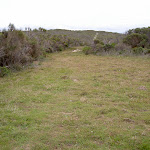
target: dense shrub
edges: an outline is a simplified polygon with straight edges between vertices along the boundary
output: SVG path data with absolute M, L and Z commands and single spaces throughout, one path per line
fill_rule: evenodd
M 100 42 L 100 40 L 96 39 L 94 40 L 94 44 L 99 44 Z
M 90 45 L 92 46 L 86 47 L 84 48 L 83 51 L 85 54 L 100 54 L 109 52 L 113 50 L 114 50 L 116 44 L 114 43 L 112 43 L 108 44 L 110 43 L 104 44 L 105 43 L 98 41 L 100 42 L 94 42 L 94 44 Z
M 124 43 L 129 45 L 133 48 L 138 47 L 143 47 L 143 49 L 146 45 L 148 41 L 148 38 L 145 34 L 133 33 L 128 35 L 124 38 L 123 43 L 124 41 Z
M 40 49 L 36 40 L 33 41 L 35 42 L 29 40 L 25 34 L 21 31 L 17 30 L 11 30 L 3 32 L 1 36 L 0 37 L 0 66 L 2 67 L 7 66 L 10 68 L 14 66 L 12 65 L 19 64 L 22 66 L 26 65 L 26 64 L 30 63 L 34 60 L 37 59 L 40 54 L 41 54 Z
M 150 42 L 150 27 L 146 28 L 142 28 L 130 29 L 131 30 L 127 31 L 126 36 L 123 40 L 124 44 L 130 45 L 132 48 L 130 52 L 132 53 L 130 54 L 142 55 L 146 55 L 148 54 L 149 56 Z
M 87 56 L 90 52 L 91 53 L 92 48 L 88 46 L 84 47 L 82 50 Z
M 115 47 L 115 43 L 110 43 L 112 44 L 107 43 L 109 44 L 105 44 L 103 47 L 105 51 L 109 51 L 113 48 Z
M 10 70 L 6 67 L 0 67 L 0 77 L 2 77 L 6 75 L 10 74 Z
M 133 54 L 139 55 L 143 55 L 148 54 L 149 56 L 150 52 L 150 49 L 139 47 L 134 48 L 132 50 Z
M 133 48 L 133 53 L 136 54 L 142 54 L 144 52 L 144 48 L 140 47 L 135 47 L 137 48 Z
M 146 48 L 150 48 L 150 27 L 144 28 L 146 27 L 142 28 L 131 29 L 128 31 L 127 31 L 126 35 L 130 35 L 134 33 L 136 33 L 142 35 L 146 35 L 147 38 L 145 46 Z M 137 46 L 140 47 L 142 46 L 143 47 L 142 45 Z M 145 42 L 144 41 L 144 43 L 145 43 Z

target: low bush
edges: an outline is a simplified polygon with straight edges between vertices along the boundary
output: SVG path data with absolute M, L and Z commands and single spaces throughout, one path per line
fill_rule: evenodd
M 10 74 L 10 69 L 7 68 L 9 67 L 0 67 L 0 77 L 4 77 L 6 75 Z
M 87 56 L 89 53 L 93 53 L 91 52 L 92 48 L 88 46 L 84 47 L 82 50 Z
M 150 49 L 139 47 L 134 48 L 132 50 L 133 54 L 140 55 L 149 55 L 150 53 Z
M 115 47 L 116 44 L 114 43 L 110 43 L 112 44 L 105 44 L 103 47 L 105 51 L 106 53 L 106 51 L 110 51 L 111 49 Z
M 100 40 L 96 39 L 94 40 L 94 44 L 99 44 L 100 42 Z
M 141 47 L 137 47 L 132 49 L 134 54 L 143 54 L 144 50 L 145 49 Z

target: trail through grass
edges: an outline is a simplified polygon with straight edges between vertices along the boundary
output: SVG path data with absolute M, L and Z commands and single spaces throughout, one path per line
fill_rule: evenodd
M 69 50 L 60 53 L 50 54 L 42 64 L 38 65 L 34 68 L 27 69 L 21 72 L 16 73 L 4 78 L 0 78 L 0 149 L 5 150 L 44 150 L 64 149 L 74 150 L 79 149 L 96 150 L 94 149 L 103 150 L 112 149 L 125 150 L 138 150 L 150 150 L 150 63 L 150 59 L 146 58 L 136 57 L 102 56 L 85 55 L 81 52 L 73 53 Z

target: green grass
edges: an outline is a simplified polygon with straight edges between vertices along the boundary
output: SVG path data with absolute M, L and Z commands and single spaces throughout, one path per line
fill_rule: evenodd
M 6 77 L 0 79 L 0 149 L 5 150 L 41 150 L 68 149 L 70 150 L 83 149 L 94 150 L 92 149 L 107 150 L 149 150 L 150 148 L 150 91 L 150 61 L 148 58 L 136 57 L 102 56 L 85 55 L 81 52 L 73 53 L 69 50 L 60 53 L 50 54 L 41 65 L 20 72 L 14 73 Z

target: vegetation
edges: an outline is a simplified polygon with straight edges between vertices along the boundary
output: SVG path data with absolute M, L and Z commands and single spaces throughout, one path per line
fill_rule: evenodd
M 149 55 L 150 49 L 150 27 L 146 28 L 138 28 L 130 30 L 124 35 L 118 39 L 117 37 L 117 41 L 112 35 L 112 38 L 103 38 L 97 37 L 90 46 L 91 47 L 90 50 L 86 51 L 86 54 L 106 55 L 108 54 L 111 55 L 145 55 Z
M 150 137 L 149 130 L 150 126 L 149 109 L 150 105 L 149 101 L 150 93 L 150 71 L 149 67 L 150 62 L 149 57 L 136 57 L 136 55 L 143 56 L 150 56 L 150 28 L 140 28 L 129 30 L 126 34 L 122 34 L 99 31 L 90 31 L 48 30 L 42 28 L 36 29 L 26 28 L 25 31 L 17 30 L 13 24 L 9 24 L 8 29 L 3 29 L 0 35 L 0 129 L 0 150 L 7 150 L 14 149 L 33 150 L 66 149 L 72 150 L 79 149 L 87 149 L 91 150 L 95 149 L 130 150 L 150 150 L 150 145 L 149 141 Z M 21 71 L 11 74 L 12 71 L 20 70 L 26 66 L 31 66 Z M 38 60 L 45 58 L 42 64 Z M 121 56 L 126 55 L 127 57 Z
M 58 53 L 48 54 L 44 62 L 40 65 L 35 62 L 36 67 L 28 69 L 15 73 L 4 78 L 0 78 L 0 123 L 0 150 L 20 149 L 39 150 L 63 149 L 74 150 L 78 149 L 93 150 L 93 149 L 98 150 L 108 149 L 115 150 L 150 150 L 150 145 L 149 141 L 150 137 L 149 131 L 150 123 L 149 113 L 150 115 L 150 106 L 149 102 L 150 92 L 150 80 L 149 78 L 150 72 L 149 68 L 150 60 L 144 57 L 129 57 L 107 56 L 103 56 L 85 55 L 81 52 L 72 53 L 72 50 L 68 50 Z
M 0 77 L 4 75 L 2 70 L 5 70 L 5 66 L 8 69 L 19 70 L 29 65 L 34 61 L 45 57 L 47 53 L 59 52 L 65 50 L 66 48 L 70 48 L 76 46 L 84 46 L 83 51 L 87 56 L 88 54 L 105 55 L 150 55 L 150 28 L 139 28 L 130 30 L 125 34 L 127 35 L 121 34 L 108 32 L 87 30 L 88 31 L 75 31 L 56 29 L 58 30 L 47 30 L 43 28 L 35 29 L 27 28 L 23 31 L 17 30 L 14 25 L 10 23 L 7 30 L 3 29 L 0 35 L 0 68 L 1 66 L 0 73 Z
M 133 33 L 129 35 L 126 35 L 128 36 L 124 39 L 124 43 L 129 44 L 131 46 L 133 47 L 131 48 L 139 47 L 143 47 L 143 49 L 146 45 L 148 41 L 148 38 L 145 34 Z
M 82 42 L 77 39 L 72 38 L 68 37 L 65 35 L 53 35 L 49 33 L 47 33 L 46 29 L 40 27 L 39 30 L 33 30 L 33 32 L 30 28 L 26 28 L 26 31 L 24 32 L 20 30 L 17 30 L 13 24 L 9 24 L 8 29 L 9 30 L 4 29 L 1 34 L 0 37 L 0 76 L 6 75 L 6 73 L 3 73 L 3 69 L 4 71 L 6 66 L 7 68 L 8 69 L 19 70 L 30 64 L 34 61 L 45 56 L 47 52 L 48 53 L 56 52 L 61 51 L 69 47 L 83 45 L 83 42 Z
M 5 66 L 8 69 L 19 70 L 30 64 L 34 61 L 46 56 L 46 53 L 50 53 L 62 51 L 66 49 L 66 48 L 70 48 L 76 46 L 85 46 L 82 51 L 86 54 L 107 55 L 150 55 L 150 28 L 139 28 L 130 30 L 125 34 L 127 35 L 121 34 L 108 32 L 87 30 L 88 31 L 75 31 L 56 29 L 58 30 L 47 30 L 43 28 L 36 29 L 26 28 L 25 27 L 25 31 L 17 30 L 14 25 L 10 23 L 7 30 L 3 29 L 0 35 L 0 68 L 1 66 L 0 73 L 2 77 L 4 75 L 2 69 L 5 70 Z
M 10 29 L 11 30 L 5 31 L 3 32 L 0 38 L 0 66 L 2 67 L 15 68 L 16 64 L 18 67 L 19 65 L 23 66 L 27 64 L 32 62 L 37 59 L 40 54 L 41 56 L 41 52 L 38 45 L 36 41 L 29 41 L 28 36 L 27 38 L 23 32 L 18 30 L 14 30 Z M 34 40 L 33 38 L 32 40 Z

